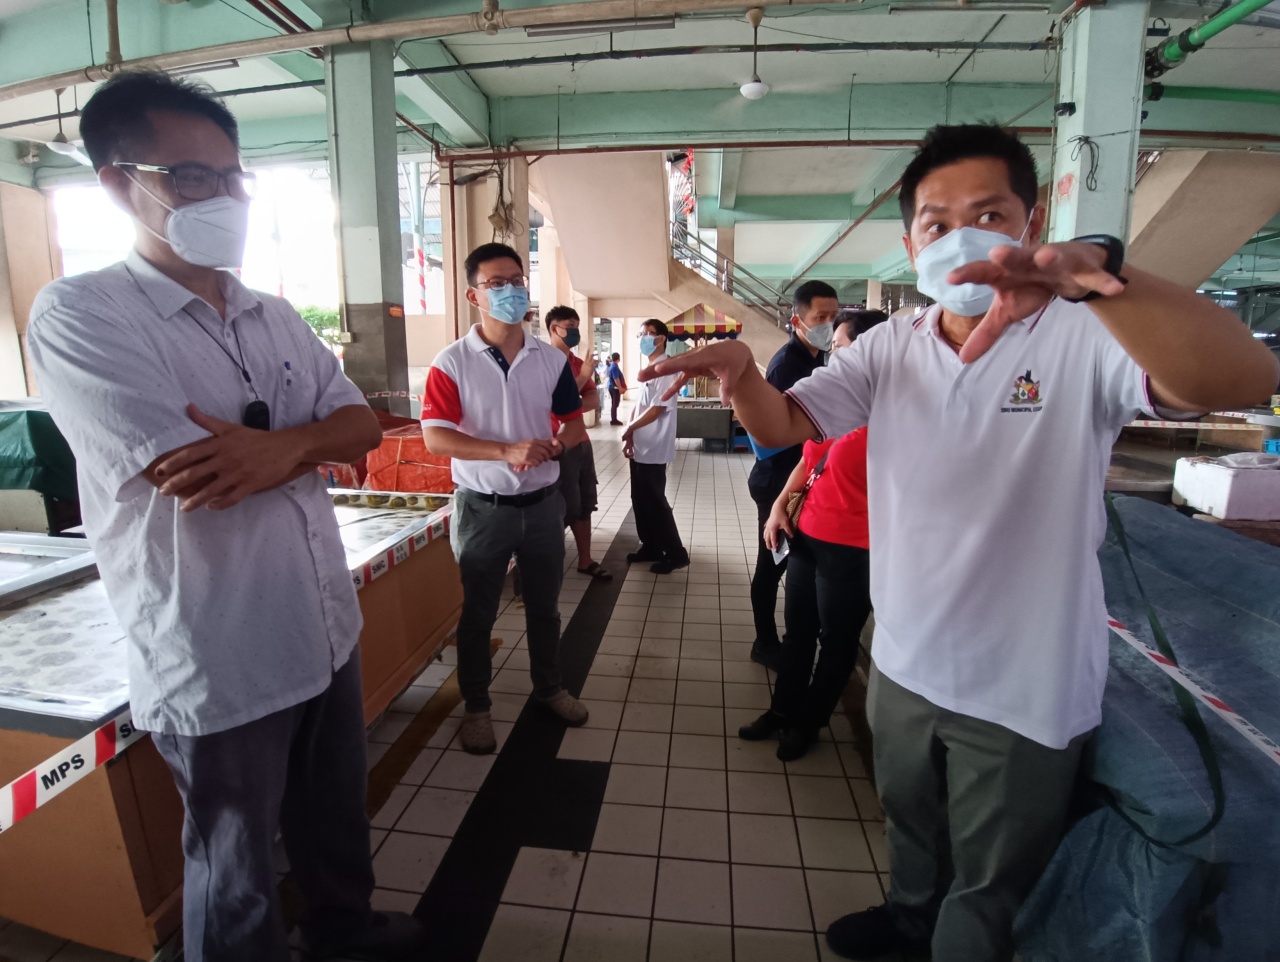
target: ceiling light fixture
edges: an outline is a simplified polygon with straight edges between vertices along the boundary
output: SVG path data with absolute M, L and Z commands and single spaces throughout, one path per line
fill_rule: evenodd
M 763 7 L 753 7 L 747 11 L 746 16 L 753 28 L 752 73 L 749 81 L 741 85 L 739 89 L 742 96 L 749 100 L 760 100 L 769 92 L 770 87 L 761 81 L 757 70 L 758 47 L 758 30 L 763 17 Z
M 675 29 L 675 16 L 666 17 L 617 19 L 561 24 L 550 24 L 530 25 L 525 28 L 526 36 L 531 38 L 536 37 L 570 36 L 619 31 Z
M 193 74 L 201 74 L 216 71 L 237 68 L 241 65 L 237 59 L 229 59 L 179 68 L 168 71 L 171 75 L 182 76 Z

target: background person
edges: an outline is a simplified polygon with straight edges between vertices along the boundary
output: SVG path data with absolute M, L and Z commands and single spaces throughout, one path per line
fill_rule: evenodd
M 621 355 L 616 352 L 610 356 L 607 372 L 607 387 L 611 402 L 611 416 L 610 425 L 621 426 L 623 422 L 618 419 L 618 410 L 622 395 L 628 389 L 620 365 Z
M 651 571 L 664 575 L 689 564 L 689 556 L 683 545 L 666 492 L 667 466 L 675 460 L 676 397 L 664 398 L 666 388 L 674 384 L 675 378 L 646 382 L 632 414 L 632 420 L 626 427 L 622 436 L 624 454 L 631 462 L 630 470 L 634 518 L 640 542 L 639 549 L 627 555 L 628 563 L 652 561 Z M 652 364 L 665 357 L 668 331 L 665 323 L 651 318 L 643 324 L 639 347 L 642 354 Z
M 591 537 L 592 531 L 591 516 L 597 507 L 597 478 L 592 445 L 585 433 L 582 442 L 565 450 L 560 456 L 560 490 L 566 505 L 565 523 L 572 530 L 578 552 L 577 571 L 607 583 L 613 576 L 592 557 Z M 552 308 L 546 315 L 546 324 L 552 345 L 565 355 L 578 388 L 584 409 L 596 409 L 600 403 L 593 370 L 572 351 L 580 342 L 580 317 L 573 308 L 561 305 Z M 552 434 L 558 433 L 561 425 L 557 417 L 552 414 Z
M 135 223 L 136 245 L 122 264 L 50 283 L 34 304 L 27 342 L 44 399 L 76 456 L 84 519 L 106 590 L 127 637 L 131 708 L 135 726 L 148 732 L 173 774 L 184 804 L 183 938 L 188 962 L 285 962 L 290 956 L 273 857 L 278 829 L 307 908 L 300 928 L 312 957 L 415 958 L 423 945 L 423 931 L 408 915 L 372 913 L 365 728 L 358 648 L 361 616 L 331 502 L 316 462 L 353 462 L 381 442 L 378 422 L 333 355 L 283 299 L 247 290 L 231 272 L 243 261 L 251 179 L 240 167 L 237 121 L 207 90 L 161 73 L 126 72 L 101 86 L 82 110 L 81 132 L 102 186 Z
M 757 740 L 778 735 L 778 758 L 787 762 L 803 756 L 829 722 L 855 666 L 860 635 L 871 610 L 866 481 L 866 428 L 860 428 L 834 441 L 805 442 L 803 454 L 773 506 L 765 526 L 764 539 L 771 551 L 788 544 L 785 595 L 785 629 L 770 710 L 738 731 L 743 740 Z M 888 318 L 882 311 L 839 311 L 831 353 L 850 346 L 858 336 Z M 792 524 L 787 508 L 791 494 L 800 492 L 820 468 L 804 499 L 797 526 Z
M 480 311 L 482 320 L 436 356 L 427 378 L 422 417 L 424 441 L 431 454 L 449 456 L 456 493 L 451 543 L 460 568 L 464 597 L 457 633 L 458 679 L 466 710 L 458 733 L 461 747 L 474 754 L 488 754 L 497 748 L 490 714 L 491 636 L 510 559 L 516 557 L 524 601 L 534 700 L 572 727 L 587 722 L 588 709 L 561 686 L 558 657 L 560 637 L 559 597 L 564 568 L 564 500 L 560 493 L 558 456 L 584 439 L 581 396 L 568 362 L 558 349 L 530 335 L 522 325 L 530 307 L 527 280 L 520 255 L 507 245 L 490 243 L 478 247 L 466 257 L 467 301 Z M 558 435 L 551 436 L 552 414 L 561 425 Z
M 1013 956 L 1012 919 L 1059 843 L 1083 745 L 1100 720 L 1109 638 L 1097 552 L 1107 527 L 1101 497 L 1110 451 L 1123 426 L 1142 411 L 1154 416 L 1252 406 L 1274 392 L 1280 366 L 1235 315 L 1188 289 L 1124 263 L 1121 241 L 1098 236 L 1040 245 L 1046 213 L 1037 203 L 1038 176 L 1030 151 L 1006 130 L 977 125 L 933 128 L 903 175 L 900 197 L 906 244 L 922 292 L 939 303 L 915 316 L 881 324 L 784 396 L 760 377 L 747 345 L 729 342 L 653 365 L 643 378 L 714 374 L 747 431 L 769 447 L 836 436 L 868 424 L 868 492 L 876 630 L 868 700 L 878 790 L 885 810 L 891 881 L 887 904 L 839 919 L 826 932 L 830 948 L 847 958 L 870 959 L 898 950 L 931 946 L 934 962 L 1004 962 Z
M 792 471 L 801 459 L 802 445 L 794 445 L 757 459 L 748 478 L 749 493 L 757 508 L 757 555 L 750 593 L 756 635 L 751 652 L 751 659 L 773 670 L 778 670 L 780 646 L 775 615 L 778 585 L 786 568 L 787 561 L 777 562 L 763 539 L 764 527 L 774 503 Z M 785 391 L 823 365 L 832 343 L 833 322 L 839 307 L 837 292 L 823 281 L 809 281 L 797 288 L 793 301 L 790 339 L 774 355 L 766 369 L 766 380 L 779 391 Z

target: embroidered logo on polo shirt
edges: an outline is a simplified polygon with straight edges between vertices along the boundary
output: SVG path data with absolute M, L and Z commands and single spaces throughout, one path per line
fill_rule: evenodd
M 1011 406 L 1005 406 L 1001 409 L 1003 413 L 1034 413 L 1040 411 L 1043 406 L 1043 400 L 1040 390 L 1040 381 L 1034 380 L 1032 372 L 1029 368 L 1025 373 L 1014 380 L 1013 391 L 1008 403 Z

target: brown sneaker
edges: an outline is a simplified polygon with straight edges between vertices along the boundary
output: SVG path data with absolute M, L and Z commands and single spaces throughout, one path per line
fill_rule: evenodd
M 490 712 L 464 713 L 458 736 L 460 746 L 468 753 L 482 755 L 494 752 L 496 748 L 496 741 L 492 725 Z
M 551 698 L 540 703 L 560 718 L 570 727 L 579 727 L 585 724 L 589 717 L 589 712 L 584 704 L 565 690 L 561 690 Z

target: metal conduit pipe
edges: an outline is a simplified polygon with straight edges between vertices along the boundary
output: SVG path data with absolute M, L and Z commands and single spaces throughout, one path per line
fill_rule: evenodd
M 120 69 L 146 69 L 173 70 L 233 59 L 249 59 L 309 49 L 369 41 L 435 37 L 482 32 L 495 23 L 498 29 L 513 29 L 539 25 L 568 24 L 614 19 L 634 19 L 636 12 L 635 0 L 586 0 L 574 3 L 496 12 L 491 20 L 481 13 L 360 24 L 208 46 L 125 61 L 114 67 L 94 65 L 0 87 L 0 101 L 84 83 L 104 80 Z M 645 0 L 645 15 L 654 17 L 703 12 L 743 11 L 744 0 Z
M 1241 0 L 1198 25 L 1187 29 L 1177 36 L 1147 51 L 1146 58 L 1146 75 L 1148 79 L 1156 79 L 1185 60 L 1189 54 L 1202 48 L 1208 40 L 1268 5 L 1273 0 Z
M 1144 87 L 1144 98 L 1153 102 L 1168 99 L 1238 102 L 1257 104 L 1280 105 L 1280 91 L 1269 90 L 1198 86 L 1167 86 L 1158 82 L 1152 82 Z

